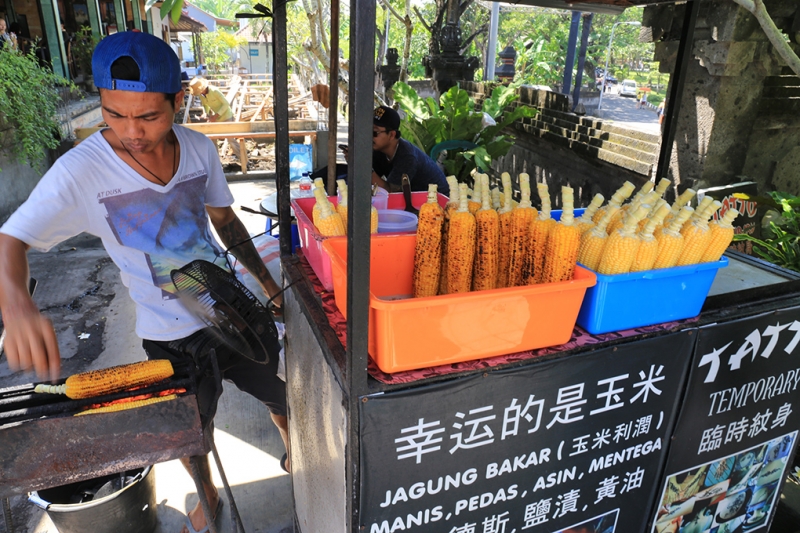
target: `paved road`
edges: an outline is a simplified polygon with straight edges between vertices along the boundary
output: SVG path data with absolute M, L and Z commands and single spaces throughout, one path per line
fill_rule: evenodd
M 660 127 L 658 123 L 658 117 L 655 110 L 647 109 L 638 109 L 635 98 L 628 97 L 624 97 L 611 93 L 605 93 L 603 97 L 601 110 L 597 114 L 598 118 L 602 118 L 605 122 L 619 125 L 658 135 L 660 134 Z

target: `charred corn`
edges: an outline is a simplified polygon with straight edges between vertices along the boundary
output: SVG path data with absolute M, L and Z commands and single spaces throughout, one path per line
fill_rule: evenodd
M 447 242 L 449 227 L 449 221 L 451 216 L 458 208 L 460 204 L 460 194 L 459 185 L 455 176 L 446 176 L 450 191 L 450 197 L 445 207 L 444 220 L 442 231 L 442 241 L 441 264 L 439 282 L 439 294 L 448 294 L 447 283 Z
M 122 411 L 141 407 L 166 401 L 177 399 L 177 393 L 168 395 L 121 403 L 89 409 L 76 414 L 73 416 L 79 416 Z
M 512 212 L 511 254 L 509 264 L 509 273 L 508 286 L 517 286 L 523 284 L 523 267 L 529 244 L 529 235 L 530 225 L 537 213 L 530 201 L 530 185 L 528 173 L 520 173 L 519 178 L 521 197 L 520 203 Z
M 546 252 L 542 282 L 549 283 L 572 280 L 580 243 L 580 231 L 574 224 L 573 206 L 574 202 L 573 188 L 562 186 L 562 213 L 560 221 L 554 225 L 547 238 Z
M 670 268 L 675 266 L 681 253 L 683 248 L 684 240 L 680 230 L 686 220 L 688 220 L 694 211 L 691 207 L 685 206 L 674 217 L 672 221 L 662 229 L 655 232 L 658 243 L 658 249 L 656 259 L 653 266 L 654 269 Z
M 505 172 L 501 174 L 504 203 L 499 212 L 499 237 L 498 260 L 498 273 L 496 287 L 503 288 L 509 286 L 509 271 L 512 243 L 512 190 L 511 178 L 509 173 Z
M 543 279 L 548 236 L 556 223 L 551 217 L 551 201 L 547 185 L 540 182 L 537 186 L 537 191 L 540 198 L 541 210 L 531 223 L 529 233 L 529 242 L 526 259 L 523 263 L 523 275 L 522 280 L 524 284 L 528 285 L 542 283 Z
M 624 226 L 608 236 L 608 239 L 603 251 L 603 255 L 598 268 L 599 274 L 610 275 L 628 273 L 635 258 L 641 241 L 636 234 L 637 223 L 647 214 L 648 209 L 643 206 L 639 206 L 636 211 L 626 218 L 626 222 Z
M 437 198 L 437 188 L 436 184 L 430 184 L 428 194 L 427 202 L 420 207 L 415 248 L 414 268 L 412 282 L 414 298 L 434 296 L 438 293 L 441 262 L 441 245 L 444 220 L 444 211 L 438 203 Z
M 320 188 L 315 188 L 314 192 L 317 202 L 320 206 L 320 211 L 319 220 L 316 226 L 322 236 L 341 236 L 345 235 L 345 227 L 342 218 L 339 213 L 332 209 L 332 204 L 326 199 L 324 190 Z
M 162 359 L 160 360 L 150 360 L 72 375 L 68 378 L 64 384 L 56 386 L 39 384 L 34 388 L 36 393 L 64 394 L 71 399 L 80 399 L 89 398 L 137 387 L 145 386 L 157 383 L 172 376 L 174 372 L 171 361 Z
M 593 198 L 589 206 L 585 210 L 581 217 L 576 220 L 575 223 L 581 233 L 583 233 L 595 225 L 593 221 L 593 217 L 604 201 L 603 195 L 598 193 Z
M 639 234 L 640 241 L 640 245 L 637 251 L 636 257 L 631 267 L 631 272 L 643 271 L 652 269 L 655 263 L 658 251 L 658 242 L 653 233 L 670 211 L 670 208 L 666 202 L 663 202 L 657 212 L 651 217 L 647 221 L 644 227 Z
M 715 221 L 709 224 L 709 228 L 711 235 L 710 242 L 702 256 L 700 262 L 714 262 L 719 260 L 732 241 L 734 233 L 734 229 L 732 223 L 739 213 L 736 209 L 728 209 L 719 221 Z
M 451 215 L 448 231 L 447 264 L 447 282 L 448 294 L 469 292 L 471 288 L 472 277 L 476 243 L 476 219 L 469 211 L 466 184 L 460 184 L 460 209 Z
M 473 291 L 488 290 L 496 288 L 497 278 L 499 234 L 499 214 L 491 206 L 488 175 L 481 173 L 482 203 L 482 208 L 476 212 L 476 247 L 473 274 Z
M 611 205 L 595 226 L 583 234 L 581 238 L 581 242 L 577 262 L 592 270 L 597 271 L 602 258 L 603 250 L 608 239 L 608 235 L 606 229 L 610 221 L 620 208 L 617 206 Z

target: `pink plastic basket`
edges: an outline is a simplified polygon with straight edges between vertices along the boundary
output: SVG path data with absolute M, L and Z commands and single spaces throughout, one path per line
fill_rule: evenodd
M 312 222 L 312 215 L 315 198 L 299 198 L 290 200 L 295 214 L 302 249 L 304 254 L 315 273 L 327 291 L 333 291 L 333 284 L 330 257 L 321 245 L 328 237 L 322 236 Z M 388 198 L 387 209 L 402 209 L 406 206 L 402 193 L 391 193 Z M 412 205 L 418 209 L 427 199 L 427 192 L 412 192 Z M 439 192 L 438 197 L 439 204 L 444 207 L 448 201 L 447 197 Z M 338 199 L 334 196 L 328 198 L 334 205 L 338 204 Z

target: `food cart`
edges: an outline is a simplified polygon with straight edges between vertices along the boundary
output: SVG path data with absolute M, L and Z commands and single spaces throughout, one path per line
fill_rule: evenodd
M 284 159 L 287 127 L 278 120 L 278 190 L 285 283 L 289 285 L 284 302 L 287 330 L 287 383 L 297 531 L 393 533 L 398 531 L 488 533 L 585 531 L 589 532 L 766 531 L 775 511 L 785 473 L 792 461 L 800 425 L 795 404 L 800 368 L 793 356 L 800 340 L 800 278 L 795 274 L 740 254 L 729 254 L 698 317 L 593 335 L 577 326 L 566 344 L 478 360 L 392 373 L 383 372 L 368 356 L 375 318 L 370 287 L 373 242 L 369 234 L 369 158 L 357 156 L 371 149 L 375 2 L 358 0 L 351 7 L 349 138 L 351 155 L 347 246 L 346 299 L 328 292 L 301 256 L 290 254 L 289 233 L 288 162 Z M 659 169 L 668 164 L 682 83 L 699 2 L 687 6 Z M 625 305 L 643 309 L 665 304 L 643 291 Z M 428 339 L 410 328 L 392 333 L 416 341 L 420 352 L 428 350 Z M 285 49 L 278 38 L 276 87 L 285 73 Z M 282 14 L 276 8 L 276 35 L 281 35 Z M 466 316 L 460 320 L 485 321 L 486 316 Z

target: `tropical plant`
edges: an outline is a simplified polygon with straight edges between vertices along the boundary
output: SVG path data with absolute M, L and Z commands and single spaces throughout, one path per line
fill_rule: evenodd
M 34 166 L 40 164 L 45 154 L 45 149 L 52 149 L 58 146 L 60 133 L 57 110 L 58 87 L 73 87 L 69 81 L 45 68 L 41 68 L 34 52 L 36 47 L 31 47 L 31 51 L 25 54 L 6 48 L 0 49 L 0 116 L 0 152 L 11 154 L 21 163 L 27 162 Z
M 492 161 L 505 155 L 513 144 L 514 137 L 502 134 L 502 130 L 521 118 L 534 116 L 537 111 L 531 107 L 520 106 L 508 111 L 509 105 L 518 98 L 514 88 L 503 86 L 495 87 L 490 98 L 483 102 L 482 111 L 475 110 L 475 103 L 467 92 L 455 86 L 442 95 L 438 104 L 433 98 L 422 99 L 408 84 L 398 82 L 394 87 L 394 98 L 405 114 L 400 127 L 401 135 L 428 154 L 437 144 L 449 141 L 461 141 L 451 144 L 442 162 L 446 175 L 455 175 L 460 182 L 471 183 L 471 171 L 476 168 L 488 173 Z M 497 123 L 486 126 L 486 114 Z
M 226 67 L 231 60 L 230 51 L 238 49 L 239 47 L 247 44 L 247 39 L 244 37 L 238 37 L 232 33 L 223 30 L 219 30 L 214 32 L 201 34 L 201 38 L 205 61 L 211 72 L 220 72 Z
M 82 26 L 76 33 L 71 48 L 73 56 L 82 74 L 87 78 L 92 76 L 92 67 L 91 63 L 94 50 L 101 38 L 94 34 L 90 26 Z
M 748 200 L 754 200 L 760 205 L 771 208 L 766 217 L 770 224 L 761 239 L 743 233 L 734 235 L 734 241 L 749 241 L 753 243 L 753 251 L 760 257 L 779 266 L 800 272 L 800 197 L 782 192 L 770 192 L 768 197 L 751 197 L 741 194 L 735 196 Z

